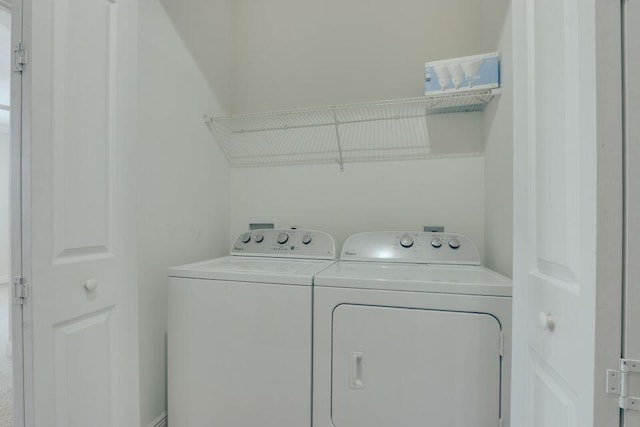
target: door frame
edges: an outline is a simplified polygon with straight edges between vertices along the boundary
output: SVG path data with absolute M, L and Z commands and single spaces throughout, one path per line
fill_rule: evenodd
M 594 395 L 594 426 L 619 426 L 622 415 L 617 397 L 606 394 L 607 369 L 618 369 L 623 337 L 623 285 L 624 195 L 623 77 L 622 32 L 623 1 L 617 0 L 605 1 L 593 0 L 595 12 L 595 52 L 596 96 L 598 102 L 597 121 L 597 244 L 598 252 L 596 270 L 596 302 Z
M 633 166 L 640 160 L 638 148 L 633 144 L 638 142 L 638 125 L 628 118 L 638 111 L 639 102 L 638 93 L 637 72 L 640 67 L 640 57 L 637 53 L 638 42 L 633 38 L 639 33 L 632 24 L 632 20 L 640 17 L 640 4 L 626 0 L 622 0 L 623 6 L 622 32 L 623 48 L 623 59 L 624 109 L 623 113 L 624 139 L 624 193 L 625 197 L 624 228 L 624 312 L 622 358 L 636 360 L 640 359 L 640 338 L 638 337 L 637 326 L 640 322 L 640 271 L 635 263 L 640 255 L 640 248 L 637 243 L 639 234 L 638 207 L 640 203 L 640 182 Z M 640 425 L 640 413 L 625 411 L 623 415 L 623 425 L 628 427 Z M 627 392 L 631 396 L 638 396 L 637 383 L 634 382 Z
M 12 51 L 11 110 L 11 257 L 12 293 L 14 277 L 21 277 L 28 288 L 31 276 L 30 271 L 31 262 L 30 227 L 31 210 L 30 201 L 30 106 L 29 102 L 30 74 L 29 67 L 24 67 L 23 71 L 14 71 L 16 56 Z M 12 302 L 13 371 L 14 401 L 14 426 L 19 427 L 33 426 L 33 392 L 32 345 L 30 325 L 32 316 L 32 303 L 27 297 L 22 305 Z M 25 18 L 30 16 L 30 0 L 13 0 L 10 5 L 12 17 L 12 26 L 11 45 L 13 50 L 20 43 L 28 47 L 30 43 L 28 30 L 30 20 Z

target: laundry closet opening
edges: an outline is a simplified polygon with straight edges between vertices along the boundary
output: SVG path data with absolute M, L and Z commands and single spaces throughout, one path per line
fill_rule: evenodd
M 482 0 L 370 2 L 364 0 L 315 2 L 306 0 L 222 1 L 186 8 L 171 1 L 159 0 L 172 31 L 186 47 L 213 95 L 208 103 L 201 102 L 200 116 L 215 117 L 258 114 L 329 107 L 306 119 L 313 125 L 320 115 L 331 116 L 331 106 L 414 98 L 424 95 L 425 62 L 493 52 L 500 54 L 500 92 L 483 110 L 426 115 L 429 155 L 401 160 L 347 163 L 342 174 L 333 162 L 295 164 L 302 150 L 321 152 L 333 149 L 332 140 L 323 145 L 309 146 L 323 132 L 335 139 L 335 131 L 328 126 L 322 130 L 296 133 L 299 129 L 289 129 L 288 145 L 278 149 L 279 162 L 270 163 L 271 152 L 262 153 L 263 167 L 231 167 L 229 179 L 229 244 L 253 222 L 275 223 L 276 228 L 294 226 L 324 230 L 335 236 L 339 247 L 349 234 L 369 230 L 422 230 L 425 225 L 445 226 L 445 230 L 470 236 L 479 247 L 484 265 L 510 277 L 512 268 L 512 100 L 511 3 L 507 0 Z M 157 129 L 148 131 L 150 136 L 162 133 L 157 117 L 164 117 L 174 125 L 194 118 L 168 109 L 142 107 L 141 111 Z M 246 125 L 247 145 L 266 146 L 285 133 L 254 132 L 250 122 Z M 356 139 L 356 150 L 378 141 L 374 131 L 354 126 L 344 138 Z M 147 68 L 144 95 L 163 82 L 157 68 Z M 407 129 L 390 127 L 384 136 L 393 144 L 408 139 Z M 384 146 L 373 154 L 365 153 L 357 160 L 384 160 Z M 170 36 L 157 24 L 147 32 Z M 215 152 L 215 163 L 227 155 L 223 147 Z M 143 39 L 159 50 L 160 45 L 143 34 Z M 220 143 L 219 135 L 209 135 L 211 144 Z M 218 189 L 226 184 L 219 180 L 209 189 Z
M 512 96 L 511 5 L 509 0 L 351 1 L 273 0 L 221 0 L 183 4 L 166 0 L 140 0 L 139 159 L 146 166 L 137 171 L 139 199 L 138 228 L 139 283 L 139 326 L 141 419 L 145 426 L 160 418 L 166 407 L 166 319 L 168 267 L 227 255 L 235 239 L 248 229 L 249 223 L 273 223 L 276 227 L 321 230 L 335 236 L 338 254 L 348 235 L 374 230 L 422 231 L 424 226 L 443 226 L 445 231 L 467 236 L 477 245 L 483 265 L 506 276 L 512 276 Z M 378 150 L 373 161 L 344 162 L 344 172 L 337 161 L 274 163 L 264 154 L 262 166 L 234 167 L 201 116 L 220 117 L 309 109 L 420 97 L 424 95 L 425 62 L 492 52 L 500 53 L 500 91 L 483 110 L 426 115 L 430 153 L 425 157 L 385 160 Z M 319 135 L 311 131 L 289 141 L 280 155 L 315 149 L 308 143 Z M 376 137 L 356 128 L 349 133 L 364 148 Z M 316 149 L 320 152 L 334 149 L 334 139 Z M 400 144 L 405 137 L 399 130 L 391 142 Z M 260 144 L 258 133 L 245 132 Z
M 337 1 L 317 2 L 283 1 L 238 1 L 235 8 L 233 90 L 228 96 L 226 113 L 239 115 L 320 106 L 327 106 L 418 97 L 424 94 L 424 62 L 492 52 L 501 54 L 501 92 L 481 111 L 427 114 L 426 125 L 430 154 L 421 159 L 346 163 L 342 174 L 335 163 L 231 168 L 230 219 L 231 241 L 252 222 L 274 222 L 277 228 L 294 226 L 324 230 L 336 237 L 339 247 L 350 234 L 374 230 L 422 230 L 424 226 L 444 226 L 446 231 L 467 235 L 479 246 L 483 264 L 510 278 L 512 270 L 512 130 L 511 14 L 509 0 L 402 1 L 398 2 Z M 410 138 L 413 130 L 393 125 L 370 129 L 365 124 L 344 130 L 342 143 L 356 150 L 369 146 L 377 148 L 379 134 L 388 139 L 391 150 L 361 154 L 362 159 L 384 160 L 387 153 Z M 315 137 L 303 133 L 301 138 L 292 140 L 288 150 L 296 152 Z M 210 80 L 214 88 L 222 83 L 211 73 Z

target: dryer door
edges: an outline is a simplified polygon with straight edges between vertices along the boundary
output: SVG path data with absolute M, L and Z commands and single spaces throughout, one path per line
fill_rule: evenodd
M 351 305 L 345 304 L 337 307 L 333 314 L 332 391 L 332 420 L 336 427 L 449 426 L 495 427 L 500 424 L 501 328 L 497 319 L 489 314 Z

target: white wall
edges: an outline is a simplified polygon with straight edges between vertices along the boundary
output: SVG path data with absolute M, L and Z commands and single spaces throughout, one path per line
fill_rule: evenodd
M 10 160 L 10 141 L 8 129 L 0 129 L 0 283 L 7 283 L 10 272 L 10 239 L 9 235 L 10 229 L 10 214 L 9 210 L 10 192 L 9 172 Z
M 492 10 L 502 10 L 503 14 L 484 16 L 485 27 L 501 29 L 485 41 L 487 50 L 499 50 L 502 55 L 501 61 L 502 95 L 494 100 L 487 108 L 484 115 L 486 144 L 485 151 L 485 262 L 486 266 L 508 277 L 512 277 L 513 225 L 513 113 L 512 43 L 512 30 L 510 0 L 482 0 L 486 3 L 492 3 Z
M 448 231 L 465 234 L 477 243 L 482 253 L 484 245 L 483 225 L 484 221 L 484 160 L 481 156 L 413 161 L 347 164 L 341 173 L 337 165 L 325 165 L 240 169 L 233 169 L 231 176 L 231 240 L 248 228 L 249 222 L 273 222 L 279 227 L 297 226 L 325 231 L 337 238 L 339 249 L 346 237 L 355 232 L 378 230 L 422 230 L 423 225 L 444 225 Z
M 308 106 L 418 96 L 423 94 L 424 61 L 486 52 L 487 40 L 497 40 L 505 12 L 494 8 L 506 7 L 498 0 L 452 0 L 442 1 L 330 0 L 319 2 L 311 0 L 238 0 L 236 4 L 234 113 L 242 113 Z M 448 230 L 468 234 L 484 253 L 484 159 L 452 157 L 400 163 L 347 164 L 342 175 L 333 166 L 239 169 L 232 172 L 231 238 L 246 229 L 248 222 L 260 220 L 273 221 L 282 226 L 293 224 L 329 231 L 341 241 L 352 232 L 381 229 L 421 229 L 423 225 L 445 225 Z M 483 152 L 485 146 L 486 116 L 481 113 L 428 116 L 428 126 L 433 154 L 448 155 Z M 497 19 L 498 25 L 487 25 L 488 19 Z
M 481 2 L 474 0 L 347 0 L 236 0 L 236 26 L 234 35 L 236 74 L 233 109 L 235 113 L 252 112 L 288 108 L 417 96 L 423 95 L 424 61 L 481 53 Z
M 215 114 L 221 111 L 216 99 L 158 0 L 140 0 L 139 117 L 138 171 L 139 321 L 141 412 L 141 425 L 146 426 L 166 410 L 166 374 L 167 270 L 169 266 L 222 255 L 228 251 L 229 219 L 229 171 L 222 154 L 202 120 L 202 113 Z

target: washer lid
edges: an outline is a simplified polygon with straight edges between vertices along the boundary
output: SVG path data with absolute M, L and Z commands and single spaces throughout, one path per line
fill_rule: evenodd
M 482 266 L 452 266 L 398 263 L 339 261 L 317 275 L 313 283 L 317 286 L 423 292 L 457 294 L 493 296 L 512 296 L 512 284 L 511 280 Z
M 312 285 L 314 275 L 331 265 L 334 261 L 306 259 L 284 259 L 261 257 L 228 256 L 226 257 L 169 268 L 169 277 L 219 280 L 298 285 Z

